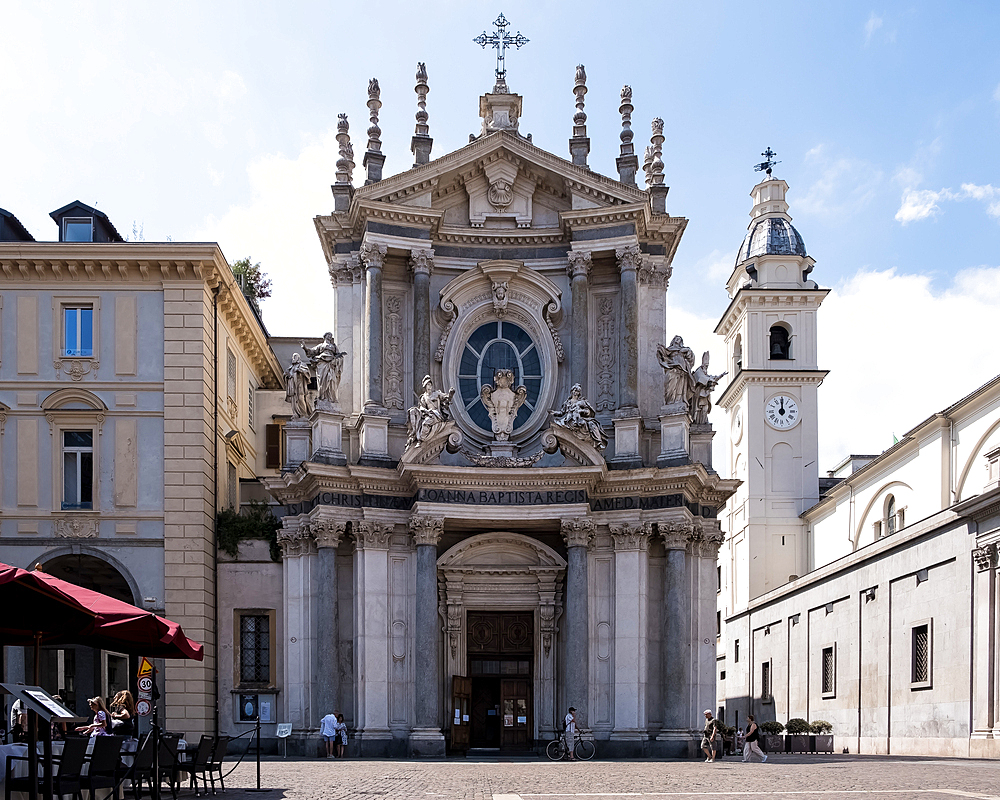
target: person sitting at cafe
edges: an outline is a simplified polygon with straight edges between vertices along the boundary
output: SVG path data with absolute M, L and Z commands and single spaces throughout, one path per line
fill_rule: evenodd
M 136 709 L 132 694 L 127 690 L 122 690 L 115 695 L 110 708 L 111 724 L 113 734 L 118 736 L 135 737 L 136 733 L 135 727 Z
M 111 718 L 106 705 L 102 697 L 89 698 L 88 703 L 94 715 L 93 721 L 88 725 L 77 727 L 75 730 L 80 733 L 93 737 L 111 734 Z

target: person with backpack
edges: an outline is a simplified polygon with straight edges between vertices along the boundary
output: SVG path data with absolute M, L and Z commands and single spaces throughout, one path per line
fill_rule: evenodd
M 751 754 L 755 754 L 760 758 L 762 763 L 767 762 L 767 757 L 761 750 L 758 743 L 760 732 L 752 714 L 748 714 L 747 717 L 748 724 L 747 729 L 746 739 L 743 750 L 743 762 L 750 762 Z

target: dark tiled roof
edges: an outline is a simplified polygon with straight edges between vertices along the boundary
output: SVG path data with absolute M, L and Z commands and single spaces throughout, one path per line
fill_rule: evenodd
M 737 264 L 759 255 L 794 255 L 803 257 L 807 255 L 805 244 L 799 233 L 789 221 L 780 217 L 768 217 L 758 221 L 751 227 L 739 249 L 736 260 Z

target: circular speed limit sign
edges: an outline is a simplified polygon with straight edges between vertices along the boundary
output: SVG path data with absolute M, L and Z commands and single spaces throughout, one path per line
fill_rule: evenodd
M 136 711 L 139 716 L 148 716 L 151 711 L 151 706 L 150 701 L 143 699 L 136 702 Z
M 153 683 L 151 678 L 147 677 L 139 678 L 138 687 L 141 692 L 151 692 Z

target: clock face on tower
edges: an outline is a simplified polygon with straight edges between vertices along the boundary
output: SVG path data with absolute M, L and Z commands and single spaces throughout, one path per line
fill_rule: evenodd
M 770 399 L 767 403 L 764 410 L 765 421 L 773 427 L 780 430 L 786 430 L 795 426 L 799 420 L 799 410 L 796 402 L 791 396 L 779 394 Z

